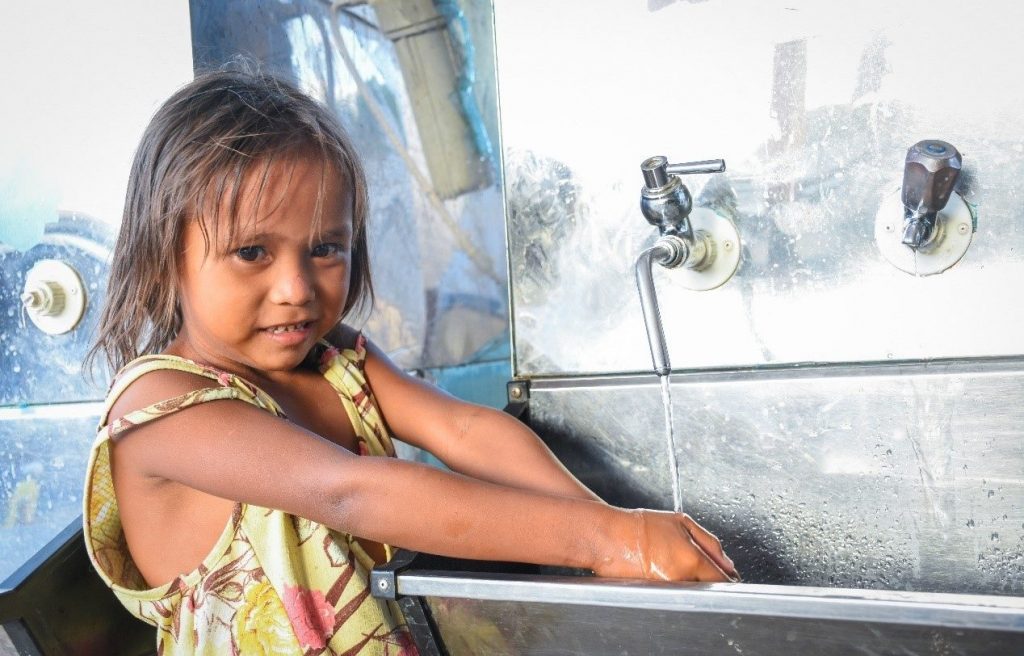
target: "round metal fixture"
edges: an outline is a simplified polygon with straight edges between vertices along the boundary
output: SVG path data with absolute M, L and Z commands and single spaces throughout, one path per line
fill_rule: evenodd
M 21 298 L 24 310 L 33 323 L 43 332 L 53 335 L 67 333 L 77 325 L 84 313 L 86 302 L 85 290 L 79 275 L 71 266 L 57 260 L 39 260 L 27 274 L 24 288 Z
M 707 208 L 697 207 L 690 212 L 689 219 L 697 240 L 703 240 L 708 247 L 709 252 L 703 257 L 699 268 L 690 268 L 683 266 L 673 270 L 671 277 L 685 288 L 697 291 L 704 291 L 714 289 L 722 285 L 732 277 L 738 268 L 741 248 L 739 235 L 733 223 L 728 219 Z
M 968 249 L 973 239 L 975 220 L 971 207 L 958 193 L 952 193 L 942 210 L 937 213 L 934 237 L 925 245 L 915 250 L 901 242 L 899 235 L 903 224 L 904 206 L 901 197 L 901 191 L 898 187 L 884 197 L 875 220 L 875 240 L 882 254 L 891 264 L 905 272 L 918 276 L 925 276 L 942 273 L 960 261 Z

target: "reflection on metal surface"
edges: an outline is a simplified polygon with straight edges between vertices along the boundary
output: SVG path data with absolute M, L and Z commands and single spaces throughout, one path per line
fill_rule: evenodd
M 74 404 L 70 406 L 51 406 L 49 416 L 27 409 L 22 416 L 13 416 L 14 410 L 6 411 L 0 418 L 0 451 L 4 464 L 0 469 L 0 581 L 5 579 L 79 516 L 82 510 L 82 486 L 88 455 L 88 448 L 94 438 L 97 415 L 84 412 L 94 404 Z
M 694 205 L 712 209 L 734 221 L 744 240 L 739 271 L 727 286 L 699 294 L 683 288 L 677 271 L 656 271 L 663 316 L 675 367 L 683 369 L 812 362 L 847 362 L 1024 354 L 1024 305 L 1017 303 L 1024 278 L 1024 225 L 1019 221 L 1024 143 L 1024 79 L 1015 72 L 1022 45 L 1010 26 L 1024 19 L 1024 7 L 978 8 L 969 12 L 953 0 L 847 5 L 752 0 L 660 3 L 650 7 L 498 0 L 495 7 L 517 376 L 645 371 L 648 363 L 641 318 L 631 279 L 631 265 L 650 235 L 637 233 L 635 163 L 656 151 L 726 158 L 731 170 L 694 185 Z M 957 146 L 965 155 L 959 190 L 984 218 L 967 254 L 943 275 L 920 280 L 891 266 L 873 241 L 875 216 L 903 166 L 908 145 L 935 135 Z M 950 16 L 958 16 L 958 58 L 937 57 L 920 46 L 918 34 L 945 34 Z M 664 84 L 664 69 L 650 66 L 651 61 L 672 61 L 674 76 L 686 84 Z M 565 38 L 578 32 L 581 10 L 595 39 Z M 638 111 L 656 107 L 665 120 L 637 120 Z M 943 331 L 905 331 L 905 325 L 944 325 Z M 982 323 L 988 327 L 984 339 L 962 339 Z M 954 78 L 958 91 L 934 98 Z M 579 252 L 601 266 L 579 266 Z M 694 315 L 710 318 L 696 327 L 685 322 Z
M 503 269 L 490 263 L 502 262 L 504 247 L 500 193 L 494 185 L 443 202 L 453 220 L 450 227 L 418 189 L 400 153 L 391 145 L 359 93 L 356 80 L 344 64 L 331 25 L 329 3 L 312 0 L 282 3 L 271 0 L 233 0 L 219 3 L 191 2 L 193 45 L 197 69 L 220 65 L 241 53 L 255 59 L 272 72 L 291 79 L 335 111 L 355 143 L 367 170 L 370 198 L 369 239 L 377 303 L 371 316 L 351 318 L 405 369 L 461 365 L 506 330 L 507 304 Z M 394 45 L 375 25 L 377 16 L 370 7 L 353 7 L 340 14 L 338 27 L 356 70 L 412 158 L 422 168 L 425 155 Z M 489 46 L 491 38 L 491 4 L 475 0 L 460 3 L 468 35 L 476 44 L 476 85 L 465 90 L 481 100 L 480 105 L 494 112 L 494 78 Z M 485 110 L 482 123 L 493 127 L 494 120 Z
M 1002 364 L 945 364 L 677 375 L 673 377 L 674 420 L 683 508 L 718 535 L 746 581 L 814 586 L 1024 595 L 1024 445 L 1018 430 L 1024 423 L 1024 372 L 1018 362 Z M 669 470 L 664 453 L 661 398 L 655 376 L 591 379 L 533 380 L 530 391 L 530 423 L 571 470 L 606 500 L 624 506 L 671 507 Z
M 372 4 L 383 31 L 393 42 L 415 117 L 431 179 L 439 197 L 451 198 L 488 185 L 489 164 L 477 149 L 472 128 L 459 103 L 458 83 L 462 75 L 456 68 L 465 65 L 455 51 L 448 33 L 448 22 L 431 0 L 375 0 Z
M 1024 638 L 1017 632 L 852 621 L 784 618 L 724 613 L 691 613 L 629 608 L 464 599 L 428 598 L 429 607 L 449 654 L 456 656 L 485 653 L 493 656 L 587 654 L 593 656 L 672 654 L 692 656 L 732 655 L 755 656 L 790 656 L 794 654 L 828 654 L 832 656 L 862 656 L 866 654 L 1015 654 L 1024 649 Z

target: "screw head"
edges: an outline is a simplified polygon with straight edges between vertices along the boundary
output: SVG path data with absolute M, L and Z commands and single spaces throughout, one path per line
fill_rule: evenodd
M 510 389 L 510 394 L 513 399 L 520 399 L 523 395 L 523 391 L 521 387 L 515 386 Z
M 387 590 L 389 586 L 389 582 L 388 581 L 384 579 L 380 579 L 377 584 L 379 589 L 383 590 Z
M 961 234 L 966 234 L 968 233 L 970 228 L 969 228 L 968 224 L 964 223 L 962 223 L 958 225 L 958 232 Z
M 728 251 L 732 249 L 733 247 L 733 243 L 731 240 L 727 240 L 723 242 L 723 246 L 724 250 Z
M 893 232 L 894 228 L 895 227 L 891 224 L 885 224 L 884 228 L 886 232 Z

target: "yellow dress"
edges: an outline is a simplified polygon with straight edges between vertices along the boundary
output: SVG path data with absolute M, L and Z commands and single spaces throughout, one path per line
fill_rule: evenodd
M 149 588 L 130 557 L 123 533 L 111 476 L 108 440 L 136 426 L 199 403 L 228 398 L 245 401 L 281 417 L 283 411 L 269 395 L 240 377 L 173 356 L 146 356 L 131 362 L 116 378 L 108 396 L 86 475 L 83 522 L 87 550 L 95 568 L 124 606 L 135 616 L 157 627 L 157 654 L 413 654 L 417 653 L 398 609 L 369 595 L 368 572 L 374 563 L 352 536 L 286 512 L 239 503 L 212 551 L 195 570 L 157 588 Z M 354 349 L 326 348 L 320 360 L 320 370 L 336 391 L 356 431 L 362 455 L 394 457 L 394 450 L 364 373 L 365 342 L 361 335 Z M 177 369 L 213 379 L 217 386 L 198 390 L 133 412 L 108 424 L 109 408 L 132 381 L 155 369 Z

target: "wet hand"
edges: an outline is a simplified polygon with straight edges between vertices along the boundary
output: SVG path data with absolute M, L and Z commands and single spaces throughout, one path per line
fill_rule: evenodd
M 618 534 L 621 541 L 606 560 L 596 566 L 595 571 L 599 576 L 641 578 L 651 580 L 716 582 L 739 581 L 739 576 L 732 561 L 725 554 L 718 539 L 686 514 L 646 510 L 625 511 L 625 521 L 632 523 L 632 537 L 627 530 Z

